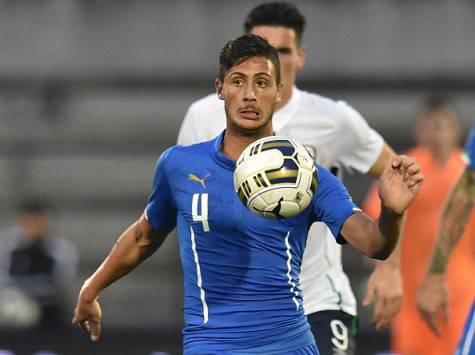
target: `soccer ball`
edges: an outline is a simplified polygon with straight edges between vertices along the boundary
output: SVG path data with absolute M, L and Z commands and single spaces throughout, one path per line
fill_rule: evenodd
M 284 137 L 272 136 L 257 140 L 246 148 L 238 158 L 234 175 L 234 188 L 240 199 L 247 208 L 257 215 L 270 219 L 279 219 L 296 216 L 309 205 L 315 193 L 318 185 L 315 162 L 306 149 L 300 144 Z

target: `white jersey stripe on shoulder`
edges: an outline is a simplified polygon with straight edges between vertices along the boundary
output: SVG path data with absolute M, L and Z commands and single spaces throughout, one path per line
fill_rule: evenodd
M 289 241 L 290 232 L 288 232 L 285 238 L 286 249 L 287 259 L 287 267 L 288 273 L 287 271 L 288 282 L 291 287 L 290 292 L 291 290 L 292 297 L 297 309 L 299 309 L 299 304 L 297 299 L 298 293 L 299 292 L 295 291 L 296 286 L 292 279 L 291 274 L 291 260 L 292 262 L 291 247 Z
M 462 351 L 461 355 L 470 355 L 470 351 L 472 346 L 472 342 L 474 341 L 475 331 L 475 310 L 473 313 L 472 311 L 470 325 L 467 331 L 467 336 L 466 334 L 464 345 L 463 343 Z
M 208 308 L 204 289 L 202 287 L 202 281 L 201 268 L 199 263 L 199 259 L 196 247 L 195 236 L 194 232 L 191 226 L 190 227 L 191 237 L 193 256 L 194 254 L 194 259 L 196 267 L 197 279 L 197 285 L 200 290 L 200 295 L 201 301 L 203 308 L 203 318 L 204 318 L 203 322 L 205 325 L 208 321 Z

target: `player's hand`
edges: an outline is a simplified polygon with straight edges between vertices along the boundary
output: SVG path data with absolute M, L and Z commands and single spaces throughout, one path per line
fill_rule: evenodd
M 402 214 L 409 206 L 417 194 L 424 179 L 423 175 L 420 170 L 420 166 L 414 158 L 404 155 L 400 155 L 391 159 L 379 179 L 379 196 L 384 206 L 396 214 Z
M 374 303 L 374 308 L 372 322 L 377 330 L 382 330 L 388 327 L 401 308 L 403 293 L 402 280 L 399 267 L 383 262 L 378 262 L 368 281 L 368 286 L 367 293 L 363 302 L 363 306 L 368 306 Z
M 71 323 L 81 326 L 80 327 L 85 333 L 89 334 L 91 340 L 95 341 L 99 340 L 101 331 L 101 321 L 102 313 L 100 305 L 98 301 L 97 297 L 91 300 L 84 296 L 83 292 L 81 292 L 78 297 L 77 303 L 74 312 L 74 316 Z
M 424 279 L 418 293 L 417 300 L 417 308 L 422 318 L 433 332 L 438 336 L 441 336 L 440 321 L 439 319 L 442 318 L 443 323 L 448 324 L 449 318 L 449 302 L 448 288 L 443 274 L 433 275 L 429 274 Z

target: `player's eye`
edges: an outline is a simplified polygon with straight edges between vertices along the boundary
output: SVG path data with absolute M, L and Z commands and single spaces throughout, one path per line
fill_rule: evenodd
M 235 86 L 241 87 L 244 83 L 243 79 L 241 78 L 235 78 L 237 79 L 233 79 L 232 84 Z
M 258 88 L 264 88 L 268 85 L 268 81 L 263 79 L 260 79 L 256 81 L 256 84 Z

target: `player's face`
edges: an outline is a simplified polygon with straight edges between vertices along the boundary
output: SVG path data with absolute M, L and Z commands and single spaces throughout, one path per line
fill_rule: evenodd
M 25 214 L 20 217 L 20 223 L 26 236 L 31 240 L 37 240 L 46 236 L 48 232 L 49 227 L 49 223 L 48 218 L 46 214 Z
M 274 66 L 271 61 L 264 57 L 252 57 L 236 65 L 224 73 L 224 82 L 216 81 L 216 87 L 219 98 L 225 101 L 225 107 L 227 119 L 227 130 L 246 135 L 259 135 L 267 131 L 269 135 L 272 131 L 271 119 L 276 105 L 281 100 L 282 94 L 282 84 L 278 85 L 276 82 L 276 74 Z
M 297 72 L 304 66 L 306 50 L 304 47 L 299 46 L 296 33 L 294 30 L 287 27 L 279 26 L 255 26 L 249 33 L 260 36 L 264 38 L 278 51 L 279 55 L 282 82 L 284 86 L 283 104 L 287 102 L 291 97 L 292 89 L 295 83 Z
M 457 115 L 451 108 L 443 108 L 432 112 L 422 114 L 418 121 L 418 140 L 419 144 L 426 146 L 431 149 L 435 153 L 444 156 L 454 151 L 458 145 L 459 135 L 459 128 Z

